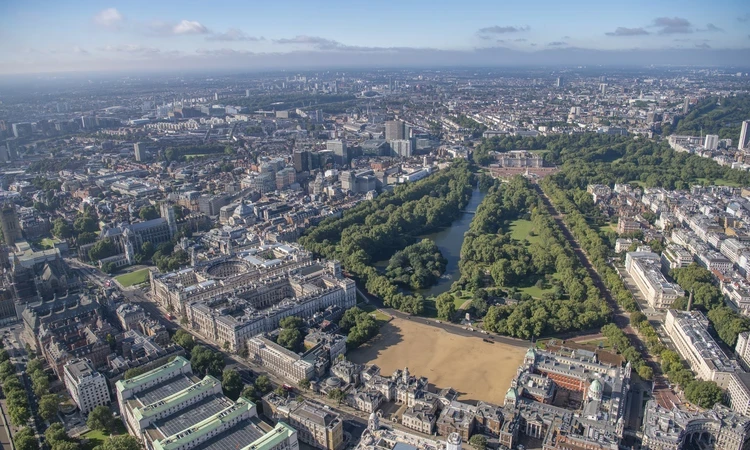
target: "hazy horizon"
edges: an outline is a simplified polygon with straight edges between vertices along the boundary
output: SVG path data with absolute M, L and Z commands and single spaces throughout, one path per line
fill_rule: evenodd
M 750 63 L 750 6 L 738 0 L 708 2 L 667 0 L 655 4 L 642 0 L 625 4 L 605 4 L 588 0 L 562 5 L 551 0 L 511 5 L 485 0 L 470 0 L 459 4 L 444 0 L 353 4 L 336 0 L 322 5 L 293 0 L 284 3 L 283 9 L 274 3 L 222 2 L 220 9 L 210 4 L 191 4 L 174 2 L 114 1 L 103 3 L 91 0 L 71 1 L 35 0 L 0 4 L 0 75 L 73 72 L 147 72 L 213 70 L 296 70 L 327 67 L 419 67 L 548 65 L 683 65 L 747 67 Z

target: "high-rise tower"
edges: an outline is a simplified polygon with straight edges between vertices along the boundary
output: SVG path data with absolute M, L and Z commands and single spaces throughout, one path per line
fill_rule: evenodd
M 13 245 L 18 241 L 23 239 L 19 221 L 15 207 L 12 203 L 5 203 L 0 210 L 0 225 L 2 229 L 5 244 L 9 246 Z
M 750 149 L 750 119 L 742 122 L 739 141 L 738 145 L 738 149 L 742 150 L 746 150 Z
M 170 230 L 170 236 L 173 237 L 177 234 L 177 227 L 175 215 L 174 210 L 172 206 L 169 202 L 162 202 L 160 205 L 160 212 L 162 218 L 166 219 L 168 225 Z

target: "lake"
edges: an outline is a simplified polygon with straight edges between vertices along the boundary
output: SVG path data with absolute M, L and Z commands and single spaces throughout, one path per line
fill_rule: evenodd
M 438 281 L 438 283 L 429 288 L 418 291 L 426 298 L 432 296 L 436 296 L 449 290 L 453 282 L 460 278 L 459 267 L 460 253 L 464 235 L 468 230 L 477 208 L 487 194 L 475 189 L 465 211 L 451 226 L 427 235 L 420 236 L 420 238 L 426 238 L 432 240 L 437 246 L 448 261 L 445 273 Z

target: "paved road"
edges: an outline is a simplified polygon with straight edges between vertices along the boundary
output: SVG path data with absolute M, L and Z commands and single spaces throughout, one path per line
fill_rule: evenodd
M 538 184 L 534 184 L 550 214 L 557 223 L 566 238 L 570 243 L 579 259 L 590 275 L 595 284 L 613 311 L 613 321 L 628 337 L 631 343 L 635 344 L 638 349 L 642 349 L 641 354 L 648 365 L 653 369 L 654 378 L 653 394 L 661 406 L 671 409 L 676 404 L 680 403 L 678 398 L 670 388 L 661 370 L 661 366 L 646 350 L 646 346 L 636 331 L 631 327 L 629 314 L 620 308 L 603 282 L 599 274 L 564 222 L 564 216 L 558 212 L 547 195 Z
M 224 355 L 225 363 L 228 368 L 234 368 L 238 367 L 250 370 L 254 375 L 243 381 L 250 381 L 260 375 L 267 375 L 275 387 L 289 382 L 265 370 L 261 367 L 252 364 L 236 355 L 229 354 L 211 343 L 205 341 L 202 336 L 191 330 L 180 326 L 177 322 L 168 320 L 165 312 L 156 303 L 151 301 L 143 290 L 136 288 L 122 290 L 114 284 L 110 287 L 119 289 L 130 302 L 137 303 L 154 319 L 160 321 L 170 332 L 182 328 L 194 335 L 196 342 Z M 367 424 L 367 414 L 355 410 L 343 405 L 337 406 L 329 404 L 326 398 L 308 393 L 300 396 L 326 403 L 342 416 L 350 433 L 355 436 L 361 434 Z M 70 265 L 81 271 L 85 278 L 99 286 L 104 287 L 109 278 L 93 267 L 81 263 L 75 260 L 70 260 L 74 262 Z
M 564 221 L 564 215 L 560 214 L 553 205 L 551 201 L 544 192 L 539 185 L 535 183 L 534 186 L 538 191 L 550 214 L 557 223 L 563 234 L 570 244 L 582 265 L 588 272 L 595 285 L 612 310 L 613 316 L 613 322 L 628 335 L 632 335 L 635 339 L 639 340 L 631 326 L 629 314 L 622 310 L 604 284 L 600 276 L 586 254 L 568 228 Z

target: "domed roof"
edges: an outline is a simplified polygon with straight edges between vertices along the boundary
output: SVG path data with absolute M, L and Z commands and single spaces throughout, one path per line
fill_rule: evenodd
M 253 214 L 253 208 L 245 203 L 241 203 L 236 209 L 235 207 L 234 214 L 235 216 L 244 217 Z
M 341 385 L 341 379 L 337 377 L 333 376 L 335 377 L 331 377 L 326 380 L 326 384 L 330 387 L 336 387 Z
M 601 383 L 598 379 L 594 379 L 591 384 L 589 388 L 591 392 L 596 393 L 601 393 L 603 389 L 603 387 Z

